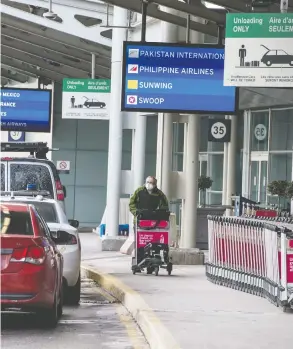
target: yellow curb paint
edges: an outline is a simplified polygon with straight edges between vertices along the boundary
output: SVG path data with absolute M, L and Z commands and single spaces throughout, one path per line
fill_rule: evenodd
M 133 348 L 131 349 L 147 349 L 146 343 L 144 338 L 138 328 L 136 324 L 131 316 L 123 306 L 121 303 L 117 304 L 117 300 L 111 295 L 106 291 L 100 287 L 97 287 L 94 289 L 96 293 L 98 293 L 104 298 L 108 301 L 115 306 L 117 315 L 118 315 L 120 321 L 125 328 L 128 336 Z
M 127 334 L 133 347 L 133 349 L 147 349 L 148 347 L 146 343 L 146 341 L 136 325 L 132 317 L 129 313 L 127 314 L 126 315 L 127 310 L 121 304 L 117 305 L 116 303 L 116 311 L 119 317 L 120 322 L 123 324 L 127 332 Z
M 116 299 L 123 304 L 137 322 L 150 346 L 151 349 L 181 349 L 169 331 L 162 323 L 155 313 L 147 304 L 141 296 L 135 291 L 115 277 L 111 276 L 93 267 L 83 265 L 82 267 L 88 277 L 96 282 Z

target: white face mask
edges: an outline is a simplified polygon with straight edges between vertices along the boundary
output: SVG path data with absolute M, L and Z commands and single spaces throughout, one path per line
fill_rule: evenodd
M 150 183 L 146 183 L 146 185 L 145 185 L 147 190 L 150 191 L 152 191 L 154 189 L 154 185 Z

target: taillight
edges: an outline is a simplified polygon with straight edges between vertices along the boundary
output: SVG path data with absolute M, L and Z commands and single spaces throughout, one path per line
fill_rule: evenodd
M 45 259 L 45 251 L 43 247 L 37 246 L 31 246 L 33 247 L 29 247 L 28 250 L 26 257 L 25 262 L 32 264 L 38 265 L 43 264 L 43 263 Z
M 64 201 L 64 194 L 62 185 L 60 181 L 56 181 L 55 183 L 57 192 L 57 200 L 62 201 Z
M 39 246 L 33 246 L 31 247 L 19 249 L 14 249 L 14 250 L 11 257 L 10 262 L 21 262 L 38 265 L 44 264 L 43 263 L 45 259 L 45 253 L 44 248 L 43 248 Z
M 23 248 L 19 249 L 14 249 L 10 260 L 12 262 L 25 262 L 25 260 L 27 253 L 27 248 Z
M 4 161 L 9 161 L 14 159 L 10 157 L 9 157 L 2 157 L 1 160 Z
M 74 245 L 78 243 L 76 236 L 72 235 L 71 236 L 71 237 L 67 244 L 70 245 Z
M 75 235 L 69 234 L 67 235 L 71 235 L 67 238 L 69 239 L 66 239 L 66 242 L 57 242 L 58 245 L 75 245 L 79 242 L 78 241 Z

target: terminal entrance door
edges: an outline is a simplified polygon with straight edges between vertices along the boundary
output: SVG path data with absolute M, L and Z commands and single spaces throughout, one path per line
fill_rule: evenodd
M 267 181 L 268 175 L 268 154 L 259 153 L 251 154 L 250 177 L 250 199 L 254 201 L 259 202 L 264 205 L 267 203 L 267 191 L 268 179 Z

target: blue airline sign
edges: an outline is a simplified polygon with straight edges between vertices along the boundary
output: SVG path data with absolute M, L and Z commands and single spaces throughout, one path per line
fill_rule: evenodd
M 236 112 L 238 106 L 237 89 L 233 87 L 227 87 L 223 85 L 224 62 L 224 47 L 216 45 L 206 45 L 152 43 L 130 42 L 124 42 L 124 51 L 121 107 L 122 111 L 162 112 L 216 114 L 232 114 Z
M 1 113 L 1 129 L 5 131 L 43 132 L 50 132 L 51 110 L 51 90 L 33 89 L 5 88 L 1 88 L 0 93 L 1 101 L 0 99 Z

